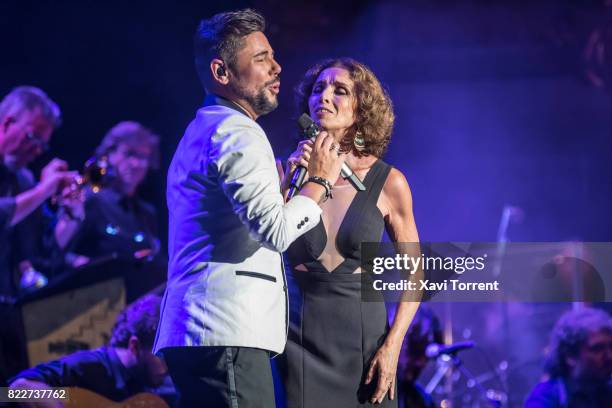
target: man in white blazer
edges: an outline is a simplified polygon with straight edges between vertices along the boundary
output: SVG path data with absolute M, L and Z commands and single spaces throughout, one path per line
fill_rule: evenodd
M 305 184 L 298 195 L 285 204 L 280 191 L 280 183 L 271 146 L 263 130 L 254 120 L 274 110 L 278 103 L 280 65 L 275 61 L 273 51 L 264 34 L 265 22 L 260 13 L 248 10 L 221 13 L 201 22 L 195 37 L 195 57 L 197 70 L 207 92 L 205 103 L 187 129 L 178 147 L 168 171 L 167 200 L 169 211 L 169 264 L 167 289 L 162 304 L 161 317 L 154 350 L 164 355 L 184 407 L 275 407 L 269 353 L 281 353 L 285 347 L 287 324 L 287 295 L 281 254 L 297 237 L 314 227 L 320 220 L 320 201 L 329 194 L 328 187 L 316 177 L 335 183 L 343 161 L 330 137 L 324 131 L 317 137 L 309 162 L 308 173 L 315 178 Z

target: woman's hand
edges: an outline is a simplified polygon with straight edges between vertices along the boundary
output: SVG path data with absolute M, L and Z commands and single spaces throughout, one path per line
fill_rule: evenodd
M 298 166 L 302 166 L 308 169 L 308 163 L 310 159 L 310 155 L 312 151 L 313 142 L 307 139 L 299 142 L 297 147 L 295 151 L 291 154 L 287 160 L 286 168 L 283 175 L 282 179 L 281 187 L 282 185 L 282 191 L 286 191 L 290 186 L 291 178 L 293 177 L 293 173 Z M 308 175 L 304 178 L 307 179 Z
M 381 403 L 388 391 L 390 400 L 393 400 L 395 395 L 396 377 L 397 367 L 402 343 L 390 345 L 385 342 L 378 350 L 372 360 L 366 377 L 365 384 L 370 384 L 373 379 L 377 377 L 377 386 L 370 400 L 371 403 Z

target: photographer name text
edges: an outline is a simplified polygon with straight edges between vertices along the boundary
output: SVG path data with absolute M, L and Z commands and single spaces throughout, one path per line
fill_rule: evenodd
M 490 282 L 461 282 L 456 279 L 449 279 L 439 282 L 433 282 L 426 280 L 411 281 L 403 279 L 403 280 L 396 282 L 385 282 L 381 280 L 373 280 L 373 286 L 374 290 L 381 291 L 445 291 L 449 290 L 458 291 L 499 291 L 499 283 L 497 280 Z

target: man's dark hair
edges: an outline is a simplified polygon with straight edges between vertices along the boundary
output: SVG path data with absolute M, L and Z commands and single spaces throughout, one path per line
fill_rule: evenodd
M 201 81 L 205 86 L 208 81 L 210 61 L 214 58 L 220 58 L 231 71 L 235 66 L 237 54 L 244 45 L 244 37 L 255 32 L 263 32 L 265 28 L 265 18 L 259 13 L 251 9 L 244 9 L 236 11 L 219 13 L 208 19 L 202 20 L 196 32 L 194 40 L 194 51 L 196 68 Z
M 113 329 L 110 344 L 113 347 L 127 348 L 131 335 L 136 336 L 144 347 L 148 348 L 152 348 L 154 341 L 159 321 L 161 298 L 156 295 L 146 295 L 137 300 L 127 307 L 118 315 L 117 320 Z
M 591 308 L 584 308 L 582 309 L 569 311 L 563 314 L 557 322 L 552 332 L 548 352 L 547 360 L 545 364 L 545 370 L 552 377 L 567 377 L 570 373 L 570 368 L 566 361 L 568 357 L 578 358 L 582 347 L 588 342 L 590 334 L 605 331 L 612 333 L 612 318 L 603 310 Z

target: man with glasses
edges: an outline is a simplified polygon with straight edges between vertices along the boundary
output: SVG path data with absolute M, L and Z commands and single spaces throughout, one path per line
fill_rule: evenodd
M 67 164 L 62 160 L 54 159 L 43 168 L 39 182 L 36 182 L 32 172 L 26 167 L 47 149 L 53 131 L 60 123 L 60 111 L 57 105 L 40 89 L 28 86 L 21 86 L 14 89 L 0 101 L 0 315 L 4 320 L 2 325 L 7 330 L 0 330 L 0 361 L 4 355 L 11 356 L 10 361 L 0 362 L 0 366 L 10 371 L 14 368 L 10 364 L 18 361 L 19 351 L 7 350 L 7 344 L 15 344 L 14 339 L 7 341 L 7 336 L 12 326 L 5 313 L 18 293 L 16 283 L 20 278 L 23 286 L 41 286 L 45 284 L 45 277 L 35 271 L 33 264 L 34 259 L 42 259 L 61 247 L 53 236 L 46 239 L 42 236 L 44 221 L 41 205 L 48 199 L 59 192 L 63 186 L 71 182 L 77 174 L 67 171 Z M 62 213 L 74 215 L 82 211 L 82 203 L 77 198 L 65 201 L 66 207 Z
M 546 380 L 535 386 L 525 403 L 525 408 L 591 408 L 608 407 L 612 398 L 612 319 L 605 310 L 584 307 L 564 313 L 557 322 L 551 334 L 545 366 Z
M 67 171 L 67 164 L 62 160 L 54 159 L 42 169 L 40 182 L 36 182 L 34 176 L 27 166 L 48 149 L 48 145 L 53 131 L 61 122 L 59 108 L 43 91 L 34 87 L 22 86 L 14 89 L 0 103 L 0 289 L 0 293 L 5 301 L 15 294 L 14 281 L 16 277 L 15 270 L 22 273 L 32 271 L 31 261 L 43 255 L 43 244 L 41 235 L 43 222 L 41 206 L 46 200 L 59 192 L 61 187 L 72 182 L 77 173 Z M 69 214 L 74 218 L 76 213 L 82 212 L 82 203 L 78 200 L 62 201 L 67 206 L 62 209 L 62 214 Z M 58 246 L 58 240 L 51 238 L 45 247 Z M 40 278 L 31 283 L 40 283 Z M 71 218 L 68 222 L 74 222 Z

